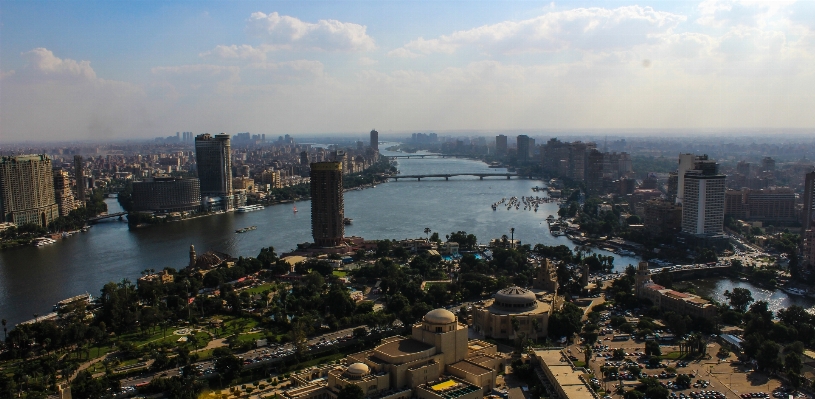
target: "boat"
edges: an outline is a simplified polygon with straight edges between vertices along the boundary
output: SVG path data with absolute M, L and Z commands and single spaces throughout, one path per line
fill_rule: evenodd
M 297 206 L 294 206 L 293 211 L 295 213 L 299 212 L 298 211 L 296 207 Z
M 344 218 L 343 221 L 344 225 L 351 225 L 353 221 L 353 219 L 349 218 Z
M 236 233 L 243 233 L 257 229 L 257 226 L 251 226 L 236 230 Z
M 265 207 L 261 205 L 249 205 L 245 206 L 237 207 L 236 211 L 239 213 L 245 213 L 254 211 L 258 210 L 262 210 L 266 208 Z
M 56 243 L 56 240 L 50 238 L 44 237 L 40 237 L 39 238 L 35 238 L 32 242 L 34 246 L 39 247 Z

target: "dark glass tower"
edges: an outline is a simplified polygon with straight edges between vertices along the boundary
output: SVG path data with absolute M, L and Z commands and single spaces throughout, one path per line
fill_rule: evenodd
M 343 185 L 342 162 L 319 162 L 311 164 L 310 181 L 312 233 L 315 244 L 322 247 L 333 247 L 342 244 L 344 235 L 344 216 Z

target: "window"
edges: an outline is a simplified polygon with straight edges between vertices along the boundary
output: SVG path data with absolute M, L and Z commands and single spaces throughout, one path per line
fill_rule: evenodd
M 438 333 L 441 333 L 442 331 L 442 327 L 436 327 L 436 330 L 434 330 Z

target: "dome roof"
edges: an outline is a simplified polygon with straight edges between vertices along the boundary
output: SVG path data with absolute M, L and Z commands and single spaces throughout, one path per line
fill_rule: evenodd
M 445 309 L 440 308 L 431 311 L 427 313 L 424 317 L 424 321 L 434 324 L 445 324 L 452 323 L 456 321 L 456 316 L 451 312 Z
M 346 371 L 349 375 L 356 376 L 361 376 L 369 374 L 370 368 L 366 364 L 358 362 L 359 363 L 354 363 L 349 366 Z
M 527 305 L 536 301 L 536 297 L 534 293 L 528 290 L 516 286 L 512 286 L 498 291 L 495 296 L 495 301 L 504 304 L 510 304 Z

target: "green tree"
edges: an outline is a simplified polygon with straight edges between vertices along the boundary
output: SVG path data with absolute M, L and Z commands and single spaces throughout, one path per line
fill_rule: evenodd
M 723 295 L 727 298 L 732 308 L 742 313 L 746 312 L 747 308 L 754 300 L 752 296 L 751 291 L 745 288 L 736 287 L 738 288 L 734 288 L 732 292 L 726 290 Z

